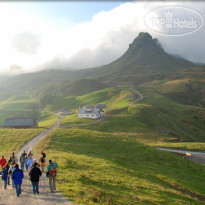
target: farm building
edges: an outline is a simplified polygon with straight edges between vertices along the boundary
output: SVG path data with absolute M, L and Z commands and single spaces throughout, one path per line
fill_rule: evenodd
M 37 121 L 33 119 L 23 118 L 19 118 L 15 119 L 6 119 L 4 123 L 4 128 L 36 128 L 38 127 L 38 123 Z
M 100 109 L 81 109 L 78 113 L 78 117 L 81 118 L 87 118 L 96 119 L 101 117 L 104 116 L 104 111 Z
M 72 114 L 72 112 L 68 110 L 63 108 L 64 109 L 59 110 L 58 113 L 60 115 L 67 115 Z
M 104 104 L 97 104 L 95 105 L 89 105 L 83 106 L 87 109 L 105 109 L 107 106 Z

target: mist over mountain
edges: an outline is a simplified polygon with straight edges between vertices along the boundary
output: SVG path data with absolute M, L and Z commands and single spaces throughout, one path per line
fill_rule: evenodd
M 168 76 L 175 75 L 178 71 L 189 68 L 196 67 L 196 65 L 184 59 L 177 57 L 173 55 L 170 55 L 165 52 L 157 39 L 153 39 L 151 35 L 148 33 L 141 32 L 139 36 L 134 39 L 125 53 L 119 58 L 113 62 L 109 64 L 102 66 L 94 68 L 90 68 L 78 70 L 46 70 L 32 73 L 28 73 L 15 76 L 10 78 L 5 81 L 1 81 L 0 85 L 2 93 L 6 92 L 10 89 L 10 93 L 18 93 L 33 92 L 38 90 L 48 84 L 53 84 L 61 82 L 84 79 L 96 80 L 104 85 L 108 86 L 123 85 L 130 84 L 137 85 L 157 79 L 162 79 Z M 80 89 L 80 86 L 76 86 L 76 88 Z M 90 85 L 87 81 L 86 85 Z
M 195 66 L 194 64 L 182 58 L 177 57 L 170 55 L 165 52 L 157 39 L 153 39 L 151 35 L 148 33 L 141 32 L 139 35 L 129 46 L 128 50 L 117 60 L 107 65 L 96 68 L 88 69 L 81 72 L 88 77 L 90 76 L 95 77 L 100 77 L 103 81 L 108 82 L 113 82 L 125 84 L 127 83 L 138 84 L 156 79 L 162 78 L 163 77 L 174 73 L 177 71 Z

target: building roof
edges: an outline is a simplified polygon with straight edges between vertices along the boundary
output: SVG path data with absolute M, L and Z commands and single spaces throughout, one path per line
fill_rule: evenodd
M 28 126 L 32 126 L 37 122 L 33 119 L 23 118 L 21 119 L 6 119 L 4 123 L 4 127 L 15 127 Z
M 98 109 L 82 109 L 77 113 L 80 114 L 100 114 L 98 113 L 102 110 Z
M 68 110 L 63 108 L 64 109 L 60 109 L 59 112 L 72 112 Z

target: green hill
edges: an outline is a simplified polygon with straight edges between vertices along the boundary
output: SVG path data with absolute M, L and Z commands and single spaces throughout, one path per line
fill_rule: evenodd
M 180 72 L 173 78 L 167 78 L 166 80 L 160 81 L 156 81 L 152 82 L 145 84 L 147 85 L 145 86 L 150 88 L 156 92 L 177 102 L 187 105 L 192 105 L 201 107 L 205 107 L 205 76 L 205 69 L 201 68 L 197 69 L 190 69 L 185 71 L 187 72 Z
M 14 118 L 33 118 L 37 120 L 38 120 L 39 116 L 39 111 L 40 107 L 39 100 L 34 98 L 30 95 L 25 94 L 23 95 L 15 95 L 11 97 L 6 100 L 0 102 L 0 126 L 2 126 L 5 120 L 5 119 Z
M 47 153 L 48 158 L 54 159 L 59 164 L 58 173 L 58 181 L 57 186 L 68 198 L 78 204 L 122 204 L 120 205 L 131 204 L 204 204 L 205 199 L 204 166 L 195 163 L 169 153 L 165 153 L 144 145 L 136 141 L 135 137 L 131 136 L 123 136 L 87 130 L 83 129 L 56 130 L 52 133 L 40 143 L 36 146 L 34 151 L 43 150 Z
M 129 87 L 115 87 L 111 88 L 108 88 L 89 93 L 89 94 L 84 95 L 80 96 L 60 97 L 55 97 L 47 107 L 48 110 L 52 111 L 56 111 L 61 108 L 63 107 L 67 109 L 75 109 L 86 105 L 95 104 L 106 104 L 108 108 L 109 107 L 119 106 L 120 103 L 123 104 L 127 105 L 130 99 L 131 98 L 127 98 L 127 95 L 132 94 Z
M 138 85 L 142 83 L 147 82 L 158 79 L 163 79 L 171 75 L 175 75 L 176 71 L 184 70 L 184 69 L 196 67 L 194 64 L 184 59 L 175 57 L 166 53 L 161 46 L 157 39 L 153 39 L 151 35 L 147 33 L 140 33 L 129 46 L 128 50 L 118 59 L 110 64 L 106 65 L 96 68 L 81 70 L 81 75 L 88 77 L 99 78 L 105 82 L 112 85 L 125 84 L 129 84 Z
M 189 68 L 195 68 L 197 66 L 190 62 L 181 58 L 178 58 L 172 55 L 167 54 L 163 49 L 157 39 L 153 39 L 151 35 L 147 33 L 140 33 L 138 37 L 130 44 L 128 49 L 120 58 L 109 64 L 95 68 L 90 68 L 78 70 L 66 70 L 52 69 L 31 73 L 27 73 L 11 77 L 5 81 L 0 82 L 0 99 L 4 99 L 10 96 L 28 93 L 32 94 L 38 92 L 43 92 L 47 90 L 53 90 L 59 94 L 74 95 L 74 94 L 81 95 L 95 90 L 118 85 L 125 85 L 129 84 L 136 85 L 154 80 L 164 79 L 170 76 L 175 76 L 176 72 Z M 91 79 L 96 81 L 86 82 L 85 79 Z M 89 84 L 93 83 L 93 87 Z M 75 80 L 81 80 L 76 82 Z M 69 83 L 68 81 L 74 81 Z

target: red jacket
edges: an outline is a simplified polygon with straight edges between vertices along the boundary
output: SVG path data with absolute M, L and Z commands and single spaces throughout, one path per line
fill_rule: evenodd
M 7 162 L 5 158 L 1 158 L 0 163 L 2 168 L 3 167 L 5 166 Z

